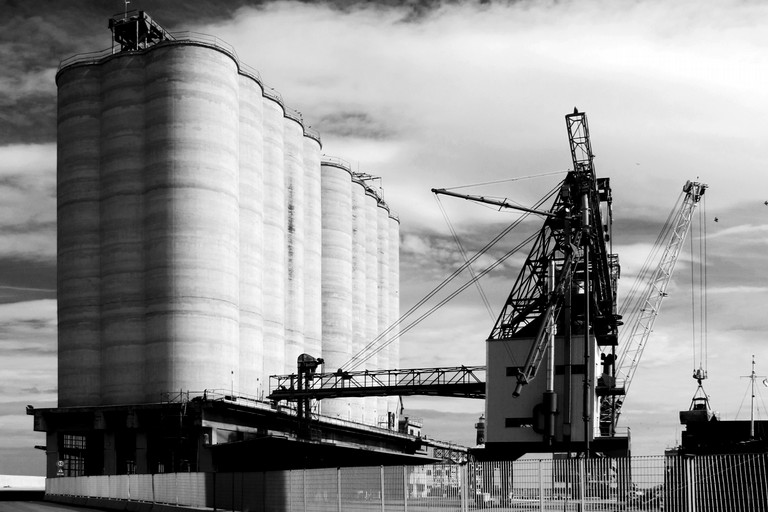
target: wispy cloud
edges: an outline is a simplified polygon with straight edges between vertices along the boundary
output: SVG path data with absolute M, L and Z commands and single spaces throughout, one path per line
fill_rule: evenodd
M 50 260 L 55 255 L 56 211 L 55 193 L 56 167 L 56 150 L 54 144 L 19 144 L 15 145 L 0 146 L 0 162 L 4 162 L 0 169 L 0 196 L 2 200 L 0 207 L 0 258 L 16 257 L 37 260 Z

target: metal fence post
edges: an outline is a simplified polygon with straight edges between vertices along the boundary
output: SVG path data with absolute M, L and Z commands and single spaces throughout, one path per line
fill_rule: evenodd
M 341 475 L 341 468 L 337 468 L 337 473 L 336 471 L 337 479 L 337 494 L 338 508 L 338 512 L 342 512 L 342 498 Z
M 468 508 L 468 501 L 469 471 L 468 472 L 469 462 L 461 466 L 460 479 L 461 505 L 461 512 L 467 512 Z
M 686 510 L 689 512 L 696 512 L 695 493 L 694 484 L 695 486 L 694 473 L 694 464 L 695 458 L 691 457 L 686 459 L 685 465 L 686 487 Z
M 586 466 L 584 458 L 578 459 L 579 473 L 579 486 L 580 503 L 579 510 L 583 512 L 585 510 L 586 502 L 585 504 L 586 484 Z
M 381 512 L 385 512 L 384 493 L 384 466 L 380 466 L 380 494 Z
M 407 505 L 408 497 L 408 481 L 407 466 L 403 465 L 403 470 L 403 512 L 407 512 L 408 508 L 408 503 Z
M 216 512 L 218 511 L 216 497 L 216 477 L 218 473 L 215 471 L 211 472 L 212 478 L 212 495 L 213 493 L 212 499 L 213 511 Z
M 539 459 L 538 464 L 538 469 L 539 491 L 539 501 L 540 511 L 543 512 L 544 510 L 544 484 L 543 480 L 542 461 L 543 460 Z

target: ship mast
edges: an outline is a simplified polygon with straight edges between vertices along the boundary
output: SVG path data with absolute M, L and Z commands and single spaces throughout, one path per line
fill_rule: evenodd
M 751 373 L 749 376 L 744 376 L 741 378 L 749 378 L 751 382 L 751 392 L 750 415 L 750 440 L 754 439 L 755 437 L 754 410 L 755 412 L 755 381 L 759 378 L 765 378 L 765 376 L 760 376 L 756 375 L 755 368 L 755 358 L 754 353 L 752 356 Z

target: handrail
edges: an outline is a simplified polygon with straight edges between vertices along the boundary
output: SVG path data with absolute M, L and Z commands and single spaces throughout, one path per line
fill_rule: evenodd
M 351 173 L 352 173 L 352 169 L 350 163 L 343 159 L 336 157 L 326 155 L 322 155 L 321 160 L 321 165 L 329 164 L 330 165 L 339 167 L 344 169 Z
M 305 126 L 302 114 L 294 109 L 286 107 L 282 95 L 264 82 L 258 70 L 242 62 L 239 58 L 233 46 L 213 35 L 191 31 L 183 31 L 169 33 L 173 39 L 165 40 L 144 49 L 128 51 L 120 51 L 119 47 L 115 46 L 97 51 L 74 55 L 60 61 L 57 71 L 57 75 L 65 68 L 76 65 L 96 64 L 120 54 L 142 54 L 158 47 L 189 43 L 201 44 L 218 50 L 230 56 L 238 67 L 238 73 L 254 80 L 261 86 L 263 96 L 275 101 L 283 108 L 285 117 L 299 122 L 302 126 L 304 135 L 315 140 L 322 145 L 320 134 L 317 130 Z

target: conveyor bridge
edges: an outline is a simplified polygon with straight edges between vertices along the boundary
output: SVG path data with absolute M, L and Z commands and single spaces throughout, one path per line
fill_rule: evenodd
M 459 366 L 451 367 L 381 370 L 349 371 L 338 370 L 332 373 L 311 373 L 270 376 L 272 393 L 268 398 L 274 401 L 352 397 L 425 395 L 485 399 L 485 366 Z

